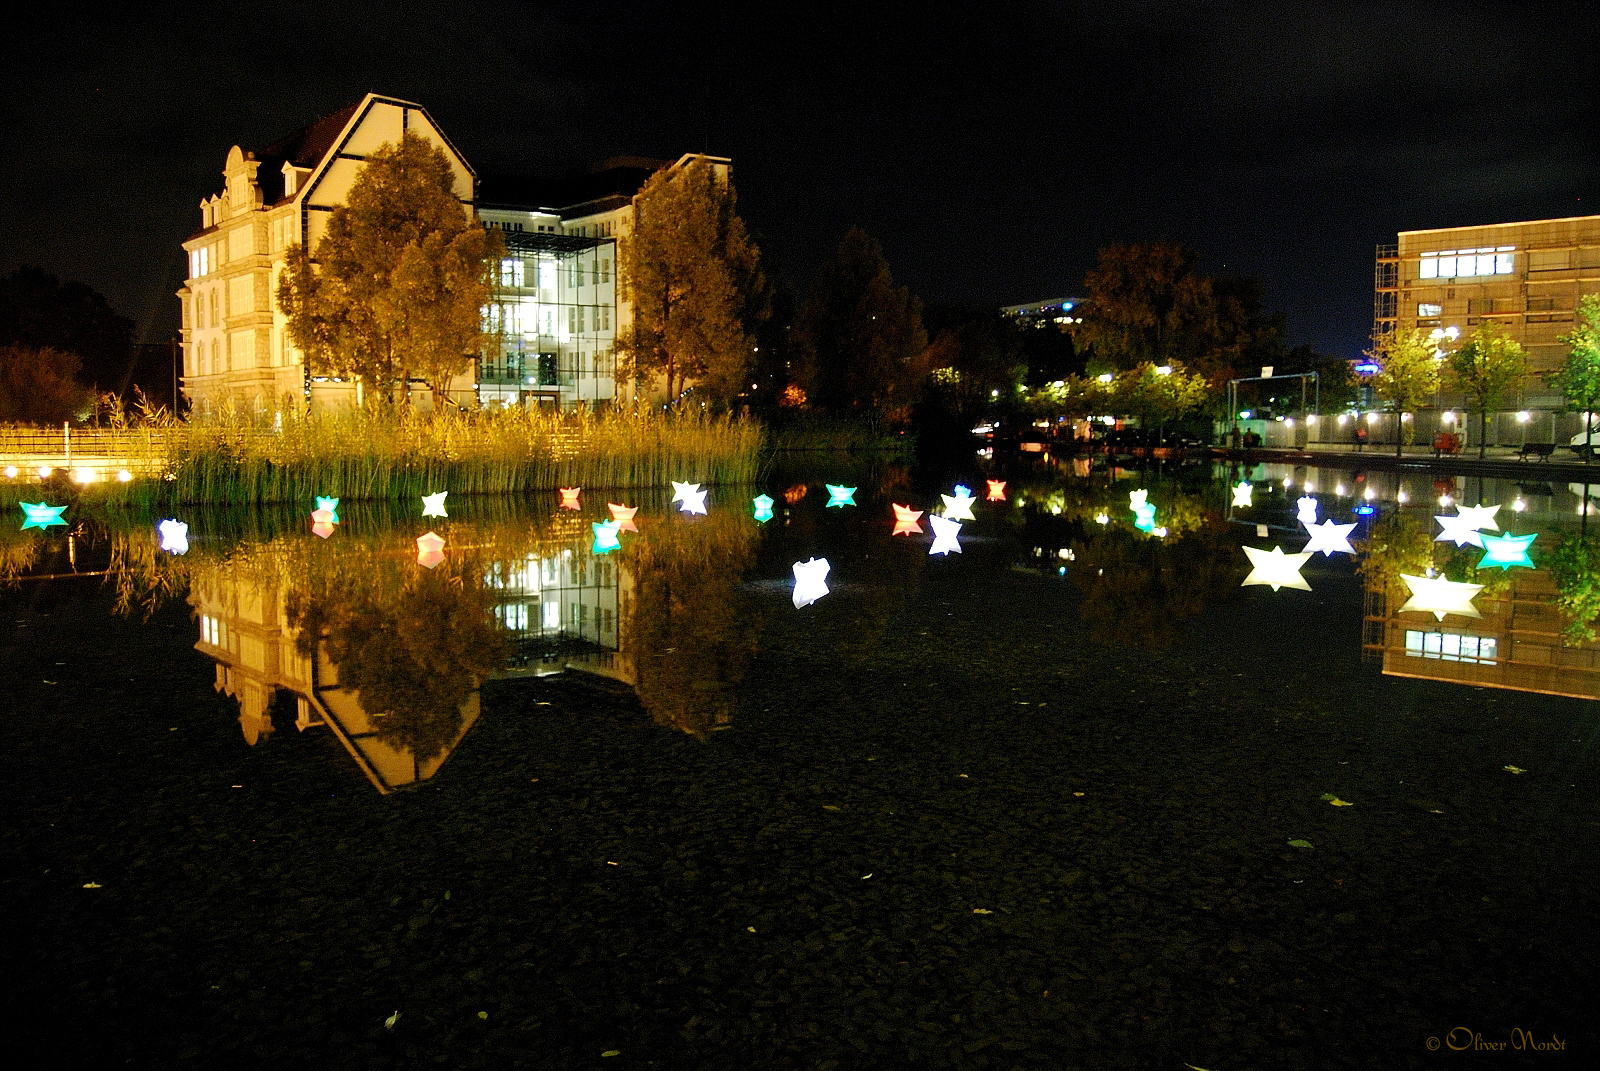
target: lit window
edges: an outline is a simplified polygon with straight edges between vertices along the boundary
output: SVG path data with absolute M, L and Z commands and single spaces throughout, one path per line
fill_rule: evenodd
M 525 264 L 520 258 L 508 258 L 501 261 L 501 285 L 509 287 L 523 287 L 525 283 Z
M 605 258 L 600 261 L 600 283 L 606 283 L 610 282 L 610 276 L 611 262 L 609 258 Z
M 540 260 L 539 265 L 539 288 L 543 290 L 554 290 L 557 284 L 556 279 L 556 266 L 554 260 Z
M 553 601 L 542 603 L 542 628 L 550 630 L 558 630 L 560 626 L 560 603 Z
M 1439 263 L 1436 254 L 1423 254 L 1420 262 L 1419 277 L 1423 279 L 1430 279 L 1437 278 L 1439 274 Z
M 1509 252 L 1497 252 L 1495 256 L 1495 274 L 1513 274 L 1513 253 Z
M 1457 258 L 1454 256 L 1441 256 L 1438 260 L 1438 276 L 1444 278 L 1454 277 L 1458 274 L 1456 270 L 1457 264 Z
M 1426 318 L 1439 317 L 1442 313 L 1442 306 L 1438 304 L 1423 303 L 1419 303 L 1417 310 L 1417 314 L 1419 318 Z

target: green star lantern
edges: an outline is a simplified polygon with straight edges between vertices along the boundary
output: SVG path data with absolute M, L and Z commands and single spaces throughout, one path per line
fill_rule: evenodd
M 19 504 L 25 515 L 25 520 L 21 527 L 21 531 L 31 528 L 47 529 L 52 526 L 63 526 L 67 523 L 60 517 L 68 506 L 51 506 L 45 503 L 20 502 Z
M 1492 536 L 1479 533 L 1486 553 L 1478 564 L 1478 568 L 1498 567 L 1504 571 L 1512 567 L 1536 568 L 1529 557 L 1529 549 L 1537 534 L 1522 536 L 1507 535 L 1501 536 Z

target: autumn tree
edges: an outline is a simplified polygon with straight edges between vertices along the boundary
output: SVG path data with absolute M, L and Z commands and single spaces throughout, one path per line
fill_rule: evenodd
M 913 363 L 929 346 L 920 301 L 895 283 L 880 244 L 861 228 L 851 228 L 820 271 L 798 316 L 796 325 L 803 367 L 802 385 L 815 406 L 837 414 L 876 418 L 910 404 L 919 375 Z
M 1406 331 L 1395 331 L 1378 336 L 1366 355 L 1379 364 L 1379 371 L 1371 378 L 1375 394 L 1395 411 L 1397 419 L 1396 456 L 1401 454 L 1403 444 L 1411 439 L 1412 428 L 1402 430 L 1406 413 L 1416 412 L 1440 387 L 1440 367 L 1435 355 L 1435 347 L 1427 332 L 1420 328 Z
M 1521 382 L 1527 371 L 1526 355 L 1522 345 L 1507 336 L 1499 324 L 1488 320 L 1474 330 L 1465 344 L 1446 358 L 1452 385 L 1470 400 L 1471 408 L 1480 416 L 1480 460 L 1485 456 L 1487 439 L 1487 415 L 1490 409 L 1497 407 L 1505 394 Z
M 1138 418 L 1141 428 L 1159 434 L 1167 423 L 1202 407 L 1212 400 L 1212 394 L 1204 376 L 1192 373 L 1177 364 L 1157 366 L 1144 362 L 1134 368 L 1116 375 L 1109 387 L 1109 413 Z
M 450 379 L 469 369 L 471 359 L 488 344 L 481 313 L 492 297 L 495 270 L 504 249 L 498 233 L 477 225 L 459 196 L 449 158 L 441 148 L 415 134 L 406 133 L 398 146 L 386 144 L 368 157 L 344 204 L 334 209 L 314 257 L 299 244 L 290 247 L 278 290 L 278 302 L 288 317 L 291 339 L 305 352 L 313 373 L 355 377 L 376 397 L 397 385 L 405 398 L 413 374 L 430 382 L 438 408 Z
M 35 347 L 17 344 L 0 345 L 0 424 L 16 423 L 59 424 L 80 417 L 92 404 L 94 393 L 77 380 L 81 365 L 76 355 L 49 347 Z
M 657 171 L 634 198 L 635 220 L 632 233 L 621 240 L 619 282 L 633 309 L 633 324 L 619 335 L 617 376 L 645 380 L 664 377 L 668 404 L 675 404 L 692 381 L 717 401 L 729 402 L 745 389 L 754 348 L 753 333 L 763 315 L 763 286 L 758 252 L 736 210 L 736 194 L 730 177 L 701 158 L 684 167 Z
M 1559 368 L 1547 378 L 1562 395 L 1566 412 L 1583 412 L 1585 427 L 1585 458 L 1592 457 L 1594 451 L 1592 418 L 1595 412 L 1600 410 L 1600 294 L 1583 296 L 1579 304 L 1577 323 L 1573 331 L 1560 339 L 1570 348 Z

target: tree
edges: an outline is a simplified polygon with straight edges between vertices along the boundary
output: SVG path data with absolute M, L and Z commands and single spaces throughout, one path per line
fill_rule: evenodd
M 1566 412 L 1583 412 L 1585 425 L 1585 458 L 1593 457 L 1593 437 L 1592 414 L 1600 409 L 1600 294 L 1583 296 L 1579 304 L 1578 322 L 1573 331 L 1559 339 L 1570 348 L 1559 369 L 1548 376 L 1550 383 L 1562 393 Z
M 618 378 L 631 374 L 636 380 L 665 376 L 668 404 L 676 404 L 689 382 L 694 381 L 716 400 L 728 402 L 744 390 L 754 349 L 753 332 L 763 312 L 757 295 L 764 290 L 757 249 L 736 212 L 736 195 L 731 179 L 699 158 L 685 167 L 657 171 L 634 199 L 636 218 L 632 234 L 621 241 L 619 282 L 633 305 L 633 324 L 618 338 Z
M 353 185 L 345 204 L 334 208 L 314 259 L 299 245 L 290 246 L 277 300 L 288 317 L 291 339 L 305 352 L 312 372 L 356 377 L 377 397 L 397 382 L 405 397 L 410 376 L 418 373 L 431 384 L 438 405 L 450 378 L 463 372 L 486 342 L 482 310 L 489 304 L 502 244 L 498 233 L 476 225 L 457 195 L 449 159 L 441 148 L 408 132 L 397 146 L 386 144 L 371 155 Z
M 1372 348 L 1365 353 L 1381 366 L 1372 379 L 1372 385 L 1377 396 L 1395 410 L 1397 417 L 1396 456 L 1400 456 L 1403 443 L 1410 439 L 1409 429 L 1402 435 L 1405 414 L 1416 410 L 1439 389 L 1440 372 L 1433 342 L 1421 328 L 1402 332 L 1397 330 L 1375 338 Z
M 1521 382 L 1527 371 L 1526 355 L 1522 345 L 1507 336 L 1497 323 L 1488 320 L 1473 331 L 1466 344 L 1446 358 L 1453 386 L 1467 396 L 1480 417 L 1480 460 L 1485 456 L 1487 435 L 1487 415 L 1489 410 L 1497 406 L 1505 392 Z
M 92 403 L 94 393 L 76 380 L 81 366 L 76 355 L 48 347 L 32 347 L 13 343 L 0 346 L 0 424 L 15 423 L 59 424 L 82 416 Z
M 1109 400 L 1112 414 L 1138 417 L 1141 428 L 1160 434 L 1166 423 L 1204 406 L 1213 397 L 1204 376 L 1186 371 L 1180 364 L 1156 366 L 1146 362 L 1116 376 L 1110 385 Z
M 128 389 L 133 372 L 133 323 L 110 308 L 105 298 L 84 283 L 62 281 L 37 267 L 23 266 L 0 282 L 0 345 L 14 344 L 33 349 L 51 349 L 75 355 L 81 362 L 83 380 L 98 389 L 122 392 Z
M 1563 629 L 1564 640 L 1571 646 L 1595 640 L 1595 621 L 1600 615 L 1600 542 L 1583 535 L 1570 535 L 1562 538 L 1548 557 L 1547 562 L 1558 590 L 1556 604 L 1566 619 Z
M 920 301 L 894 281 L 880 244 L 862 229 L 854 227 L 847 232 L 831 259 L 821 267 L 796 321 L 803 368 L 802 386 L 819 407 L 837 414 L 878 418 L 911 403 L 919 376 L 913 363 L 929 346 Z

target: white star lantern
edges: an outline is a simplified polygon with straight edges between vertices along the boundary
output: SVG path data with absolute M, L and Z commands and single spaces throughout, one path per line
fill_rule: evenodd
M 160 545 L 162 550 L 175 555 L 183 555 L 189 548 L 187 533 L 189 525 L 175 519 L 167 519 L 161 521 L 158 526 L 160 537 Z
M 1348 538 L 1350 532 L 1358 526 L 1354 523 L 1346 524 L 1338 524 L 1330 519 L 1319 525 L 1308 523 L 1304 524 L 1310 536 L 1310 540 L 1304 549 L 1306 553 L 1313 554 L 1319 551 L 1327 558 L 1338 552 L 1354 555 L 1355 551 Z
M 1266 585 L 1276 591 L 1284 587 L 1300 590 L 1311 590 L 1309 585 L 1300 574 L 1300 570 L 1312 555 L 1308 552 L 1285 554 L 1280 547 L 1276 547 L 1270 552 L 1247 546 L 1242 548 L 1251 562 L 1252 570 L 1241 586 Z
M 944 513 L 945 517 L 955 521 L 975 519 L 971 507 L 975 500 L 968 489 L 959 485 L 954 490 L 958 493 L 954 496 L 940 494 L 945 506 Z
M 1448 613 L 1473 618 L 1481 618 L 1481 614 L 1471 601 L 1484 586 L 1450 581 L 1441 577 L 1431 578 L 1401 574 L 1401 579 L 1411 592 L 1411 598 L 1401 607 L 1399 612 L 1415 611 L 1432 613 L 1441 622 Z
M 674 492 L 671 502 L 676 503 L 684 501 L 687 496 L 700 490 L 700 484 L 676 481 L 672 481 Z
M 706 501 L 707 491 L 702 488 L 685 492 L 680 509 L 682 513 L 706 515 Z
M 825 582 L 830 568 L 828 560 L 812 558 L 806 562 L 797 562 L 792 565 L 795 581 L 795 585 L 792 596 L 793 605 L 797 608 L 808 606 L 827 594 L 829 590 Z
M 1234 507 L 1251 507 L 1252 485 L 1247 481 L 1242 481 L 1232 489 L 1233 496 L 1232 503 Z
M 1476 528 L 1472 517 L 1464 512 L 1454 516 L 1434 516 L 1443 529 L 1434 541 L 1454 541 L 1457 546 L 1471 545 L 1479 547 L 1483 546 L 1482 539 Z
M 1318 516 L 1319 504 L 1318 500 L 1310 495 L 1306 495 L 1297 500 L 1298 513 L 1297 520 L 1309 527 L 1315 524 Z
M 1501 527 L 1494 518 L 1501 506 L 1497 505 L 1462 506 L 1458 507 L 1458 516 L 1467 519 L 1467 523 L 1475 530 L 1487 529 L 1499 531 Z
M 447 514 L 444 501 L 449 492 L 445 491 L 422 496 L 423 504 L 423 516 L 445 518 Z
M 958 537 L 961 527 L 960 523 L 947 517 L 931 515 L 929 519 L 935 538 L 929 554 L 947 554 L 952 551 L 961 553 Z
M 1137 511 L 1147 504 L 1148 493 L 1148 489 L 1138 489 L 1129 493 L 1130 503 L 1130 509 Z

